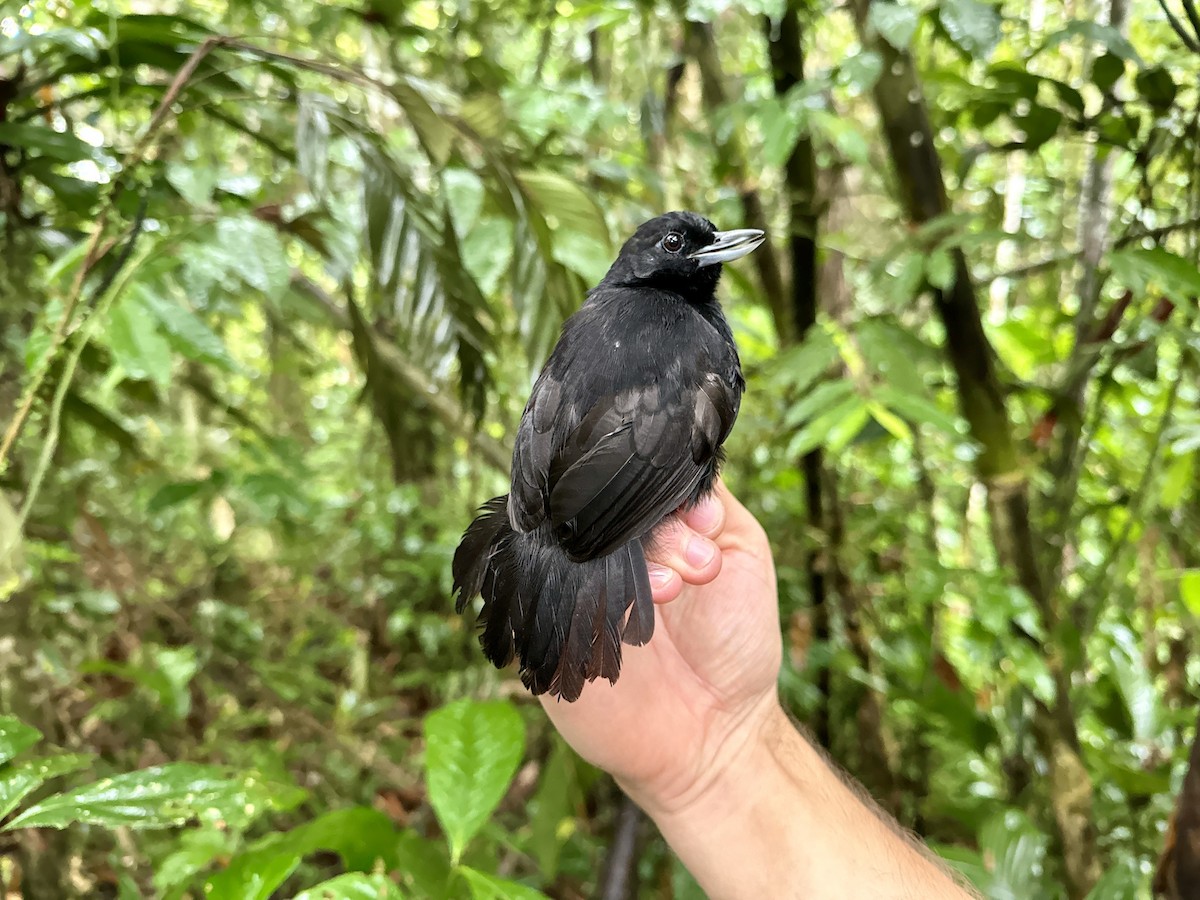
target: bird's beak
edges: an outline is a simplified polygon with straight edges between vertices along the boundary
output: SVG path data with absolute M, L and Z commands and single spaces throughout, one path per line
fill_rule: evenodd
M 724 232 L 716 232 L 713 237 L 713 242 L 702 249 L 688 256 L 702 267 L 732 261 L 747 255 L 761 245 L 765 239 L 765 232 L 758 229 L 738 229 Z

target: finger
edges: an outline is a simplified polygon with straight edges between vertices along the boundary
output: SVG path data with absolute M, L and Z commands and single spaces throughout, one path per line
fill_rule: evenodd
M 715 542 L 685 525 L 676 517 L 666 521 L 647 552 L 648 561 L 678 576 L 679 582 L 655 568 L 650 568 L 652 588 L 655 587 L 655 575 L 657 575 L 663 597 L 673 600 L 684 583 L 698 585 L 707 584 L 717 577 L 721 568 L 721 554 Z
M 647 567 L 651 585 L 653 602 L 659 604 L 671 602 L 678 597 L 683 588 L 684 583 L 679 573 L 668 567 L 654 562 L 648 562 Z
M 702 536 L 712 539 L 717 539 L 725 527 L 726 517 L 725 505 L 721 496 L 716 494 L 710 494 L 689 510 L 682 512 L 681 516 L 683 523 Z

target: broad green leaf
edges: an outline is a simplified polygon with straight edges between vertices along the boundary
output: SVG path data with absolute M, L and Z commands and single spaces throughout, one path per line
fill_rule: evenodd
M 912 433 L 907 424 L 900 418 L 890 411 L 879 402 L 868 402 L 868 411 L 873 418 L 894 437 L 905 443 L 912 442 Z
M 807 393 L 787 410 L 781 423 L 784 428 L 792 428 L 817 417 L 842 403 L 855 392 L 854 384 L 847 378 L 838 378 L 821 383 Z
M 180 504 L 195 496 L 200 490 L 211 484 L 209 479 L 167 483 L 159 488 L 147 503 L 146 512 L 151 513 L 156 513 Z
M 553 241 L 554 245 L 553 259 L 582 276 L 589 285 L 597 284 L 605 276 L 612 262 L 608 246 L 587 235 L 572 230 L 560 229 L 554 233 Z
M 0 767 L 0 819 L 5 818 L 28 795 L 50 779 L 79 770 L 90 763 L 93 757 L 85 754 L 65 754 L 56 756 L 33 759 Z
M 1178 294 L 1192 295 L 1200 293 L 1200 272 L 1195 264 L 1161 247 L 1120 250 L 1109 257 L 1109 263 L 1114 276 L 1126 286 L 1143 291 L 1152 283 L 1168 294 Z M 1177 302 L 1185 298 L 1176 296 L 1170 297 Z
M 24 542 L 21 525 L 17 511 L 13 507 L 5 492 L 0 491 L 0 603 L 6 601 L 21 585 L 27 577 L 27 568 L 25 562 Z
M 808 117 L 815 135 L 823 137 L 844 157 L 857 165 L 864 166 L 869 163 L 870 153 L 870 145 L 867 137 L 855 120 L 817 109 L 810 111 Z
M 918 24 L 919 14 L 915 8 L 904 4 L 888 2 L 875 2 L 870 5 L 868 21 L 877 33 L 897 50 L 904 51 L 908 49 Z
M 1150 741 L 1158 738 L 1161 732 L 1158 699 L 1151 676 L 1147 669 L 1136 639 L 1131 631 L 1123 625 L 1112 625 L 1105 629 L 1113 641 L 1109 655 L 1112 674 L 1126 706 L 1133 728 L 1133 737 L 1140 741 Z
M 76 823 L 143 829 L 175 827 L 208 813 L 223 817 L 226 811 L 233 812 L 263 795 L 263 783 L 254 776 L 230 777 L 223 768 L 187 763 L 174 763 L 115 776 L 50 797 L 23 812 L 6 826 L 4 830 L 32 827 L 63 828 Z
M 1200 569 L 1190 569 L 1183 572 L 1180 578 L 1179 590 L 1181 598 L 1188 609 L 1194 616 L 1200 616 Z
M 395 846 L 397 857 L 396 869 L 401 873 L 402 883 L 420 897 L 437 899 L 448 896 L 453 869 L 448 854 L 448 850 L 442 841 L 434 842 L 422 837 L 414 831 L 406 829 L 397 836 Z
M 858 404 L 841 417 L 828 431 L 824 442 L 827 450 L 831 453 L 837 453 L 849 445 L 870 422 L 871 418 L 870 407 L 866 400 L 860 397 L 856 397 Z
M 938 10 L 939 20 L 953 42 L 968 54 L 977 59 L 984 59 L 991 53 L 1000 38 L 1001 20 L 1000 14 L 993 5 L 975 0 L 941 0 Z
M 0 764 L 5 763 L 40 741 L 42 737 L 42 733 L 11 716 L 0 716 Z
M 532 888 L 463 866 L 458 868 L 458 872 L 468 884 L 473 900 L 547 900 L 546 895 Z
M 231 372 L 236 366 L 222 339 L 215 333 L 194 313 L 175 300 L 163 294 L 146 284 L 133 284 L 131 289 L 145 308 L 156 317 L 168 336 L 171 343 L 182 353 L 190 359 L 212 363 Z
M 1192 449 L 1178 449 L 1183 441 L 1172 446 L 1172 457 L 1163 474 L 1160 502 L 1163 507 L 1169 510 L 1177 508 L 1184 500 L 1189 489 L 1195 485 L 1195 467 L 1197 455 L 1193 450 L 1200 447 L 1200 427 L 1196 427 L 1192 433 L 1193 443 Z
M 780 384 L 796 391 L 805 391 L 824 375 L 839 357 L 838 351 L 825 329 L 814 329 L 809 331 L 799 346 L 787 349 L 775 359 L 772 365 L 772 369 Z
M 908 420 L 920 424 L 928 424 L 950 435 L 957 437 L 962 436 L 959 429 L 960 421 L 956 414 L 944 410 L 932 400 L 923 395 L 888 386 L 883 386 L 875 391 L 875 397 L 889 409 L 901 415 Z
M 211 165 L 170 162 L 166 168 L 166 179 L 186 201 L 197 207 L 205 206 L 211 201 L 213 191 L 217 182 L 218 173 Z
M 464 241 L 478 222 L 484 199 L 484 185 L 479 176 L 469 169 L 461 168 L 446 168 L 441 174 L 442 184 L 455 231 L 460 241 Z
M 928 257 L 925 263 L 926 278 L 933 287 L 945 291 L 950 289 L 955 282 L 956 268 L 953 255 L 945 248 L 940 247 L 933 250 Z
M 1109 92 L 1120 77 L 1124 74 L 1125 60 L 1116 54 L 1109 52 L 1096 59 L 1092 64 L 1091 79 L 1094 85 L 1102 92 Z
M 572 180 L 556 173 L 544 170 L 528 170 L 520 173 L 518 177 L 523 188 L 554 230 L 555 225 L 573 230 L 593 239 L 606 247 L 610 245 L 609 232 L 602 213 L 591 196 Z
M 1164 67 L 1160 65 L 1139 71 L 1135 81 L 1138 91 L 1150 106 L 1156 110 L 1163 112 L 1170 109 L 1175 100 L 1178 90 L 1169 71 Z
M 0 143 L 65 163 L 77 162 L 94 158 L 95 152 L 93 147 L 70 132 L 57 132 L 47 126 L 6 122 L 0 122 Z
M 286 288 L 290 279 L 290 269 L 282 240 L 277 232 L 267 224 L 247 216 L 222 218 L 217 222 L 215 246 L 209 248 L 218 252 L 220 260 L 228 270 L 238 275 L 248 286 L 260 291 L 272 298 L 277 298 Z
M 345 868 L 352 871 L 371 871 L 379 860 L 389 870 L 396 865 L 397 857 L 395 851 L 396 833 L 389 820 L 382 812 L 366 807 L 352 807 L 327 813 L 308 823 L 282 833 L 272 833 L 232 859 L 225 869 L 209 878 L 205 887 L 205 896 L 213 900 L 266 900 L 292 872 L 304 857 L 319 850 L 333 851 L 341 857 Z
M 1041 832 L 1025 814 L 1016 810 L 1005 810 L 991 817 L 979 833 L 979 843 L 984 859 L 990 861 L 991 877 L 987 892 L 990 897 L 1026 898 L 1043 895 L 1038 874 L 1042 868 L 1049 842 L 1048 836 Z
M 189 829 L 181 833 L 173 850 L 155 867 L 153 881 L 155 888 L 168 897 L 178 897 L 182 895 L 182 888 L 207 867 L 219 856 L 225 855 L 229 852 L 231 841 L 236 838 L 217 828 Z
M 524 753 L 525 733 L 522 718 L 510 704 L 499 702 L 484 703 L 460 700 L 427 715 L 424 724 L 426 747 L 425 762 L 430 802 L 449 840 L 453 862 L 457 863 L 465 847 L 487 820 L 504 795 Z
M 405 114 L 423 148 L 433 162 L 439 166 L 444 165 L 449 158 L 455 139 L 455 130 L 430 104 L 419 87 L 419 82 L 410 78 L 403 78 L 390 87 L 390 92 Z
M 295 895 L 294 900 L 402 900 L 403 895 L 398 886 L 384 875 L 371 875 L 360 873 L 348 873 L 321 883 Z
M 121 368 L 134 380 L 150 380 L 163 390 L 170 384 L 172 366 L 172 353 L 167 339 L 160 333 L 157 319 L 148 311 L 134 292 L 127 292 L 110 311 L 108 327 L 105 334 L 108 344 Z
M 551 883 L 557 877 L 559 856 L 565 839 L 574 831 L 576 826 L 571 803 L 572 788 L 574 781 L 574 758 L 572 752 L 561 739 L 556 739 L 540 777 L 538 787 L 533 799 L 533 807 L 530 823 L 531 830 L 530 845 L 544 883 Z
M 820 446 L 832 443 L 832 436 L 836 430 L 843 443 L 848 442 L 869 417 L 866 401 L 857 394 L 852 393 L 849 397 L 826 412 L 814 418 L 792 437 L 785 454 L 787 458 L 797 458 Z M 847 423 L 857 426 L 848 434 Z
M 1116 28 L 1088 19 L 1078 19 L 1070 22 L 1059 31 L 1051 35 L 1037 52 L 1039 54 L 1055 48 L 1060 44 L 1077 36 L 1099 43 L 1122 58 L 1141 64 L 1141 58 L 1130 42 Z
M 837 83 L 850 88 L 857 93 L 862 93 L 870 90 L 874 87 L 882 72 L 882 60 L 879 55 L 873 51 L 863 50 L 844 60 L 839 64 L 837 72 Z
M 1064 119 L 1063 114 L 1056 109 L 1034 104 L 1025 115 L 1014 116 L 1013 121 L 1025 134 L 1024 143 L 1026 150 L 1032 150 L 1038 148 L 1056 135 Z

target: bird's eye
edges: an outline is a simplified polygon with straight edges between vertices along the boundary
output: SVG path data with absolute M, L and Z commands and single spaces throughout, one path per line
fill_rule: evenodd
M 672 232 L 667 234 L 662 243 L 664 249 L 671 253 L 677 253 L 682 249 L 684 242 L 684 238 L 678 233 Z

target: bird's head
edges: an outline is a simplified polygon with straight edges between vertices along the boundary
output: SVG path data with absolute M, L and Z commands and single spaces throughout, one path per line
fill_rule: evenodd
M 744 256 L 756 249 L 765 239 L 764 232 L 755 228 L 720 232 L 709 220 L 692 212 L 676 211 L 662 215 L 643 223 L 624 245 L 604 280 L 607 284 L 654 287 L 701 299 L 711 297 L 721 274 L 721 264 Z

